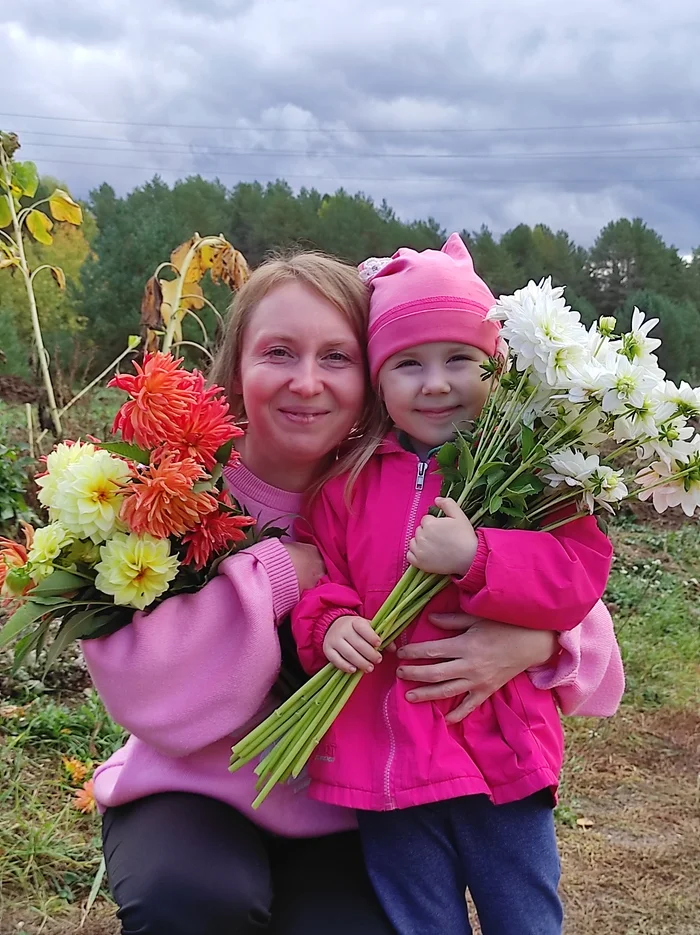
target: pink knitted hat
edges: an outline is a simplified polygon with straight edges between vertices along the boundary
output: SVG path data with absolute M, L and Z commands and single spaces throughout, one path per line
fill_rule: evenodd
M 422 343 L 452 341 L 477 347 L 489 356 L 496 353 L 501 325 L 484 317 L 497 301 L 484 282 L 475 272 L 471 256 L 459 235 L 453 232 L 440 252 L 430 249 L 418 252 L 408 248 L 400 248 L 389 261 L 371 259 L 360 265 L 360 274 L 370 285 L 370 303 L 368 339 L 368 356 L 372 383 L 376 384 L 379 371 L 388 358 L 406 348 Z

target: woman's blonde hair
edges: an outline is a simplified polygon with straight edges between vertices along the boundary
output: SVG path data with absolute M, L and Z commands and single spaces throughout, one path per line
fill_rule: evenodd
M 361 281 L 355 267 L 322 253 L 291 251 L 272 255 L 258 267 L 234 297 L 229 310 L 225 332 L 209 373 L 209 381 L 223 386 L 235 419 L 245 419 L 243 399 L 239 390 L 241 357 L 245 331 L 260 301 L 274 289 L 289 282 L 299 282 L 311 288 L 337 309 L 349 324 L 364 353 L 366 348 L 369 298 L 367 288 Z M 341 447 L 336 458 L 314 487 L 318 489 L 328 478 L 350 470 L 354 480 L 382 438 L 378 434 L 378 403 L 372 391 L 367 388 L 362 414 L 349 443 Z M 368 441 L 377 438 L 369 454 L 364 454 Z M 369 388 L 369 376 L 365 367 L 366 383 Z

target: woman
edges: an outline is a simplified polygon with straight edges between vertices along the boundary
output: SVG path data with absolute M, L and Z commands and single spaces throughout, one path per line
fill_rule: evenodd
M 103 839 L 110 885 L 118 905 L 124 934 L 202 935 L 267 931 L 283 935 L 328 933 L 331 908 L 333 933 L 352 935 L 391 932 L 366 878 L 352 813 L 307 800 L 302 784 L 277 787 L 258 813 L 251 810 L 255 777 L 250 767 L 232 775 L 227 772 L 231 744 L 274 708 L 281 646 L 277 630 L 303 590 L 313 586 L 324 571 L 314 547 L 269 539 L 223 562 L 215 579 L 198 593 L 170 598 L 150 614 L 136 613 L 130 625 L 110 636 L 82 644 L 93 680 L 111 716 L 133 734 L 127 744 L 95 773 L 95 796 L 104 812 Z M 212 379 L 225 387 L 235 413 L 248 421 L 238 466 L 225 471 L 233 495 L 261 522 L 291 523 L 304 494 L 344 466 L 344 442 L 355 427 L 371 431 L 364 350 L 367 298 L 355 270 L 330 258 L 304 254 L 263 264 L 236 297 Z M 443 660 L 433 665 L 405 666 L 401 677 L 423 685 L 408 692 L 414 701 L 467 694 L 459 709 L 462 716 L 516 674 L 554 659 L 536 677 L 548 686 L 565 683 L 572 699 L 582 700 L 593 688 L 619 694 L 618 658 L 608 616 L 589 625 L 584 659 L 593 671 L 578 679 L 580 644 L 574 636 L 565 650 L 552 634 L 452 616 L 441 622 L 445 628 L 463 632 L 449 640 L 402 649 L 412 661 Z

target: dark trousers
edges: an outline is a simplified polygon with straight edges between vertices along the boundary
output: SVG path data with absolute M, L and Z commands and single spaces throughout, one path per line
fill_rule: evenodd
M 393 935 L 393 931 L 374 895 L 364 865 L 358 833 L 349 832 L 311 839 L 284 839 L 265 833 L 227 804 L 195 794 L 163 793 L 107 810 L 103 822 L 103 844 L 110 888 L 117 905 L 124 935 L 284 935 Z
M 471 933 L 464 894 L 467 886 L 475 904 L 483 935 L 561 935 L 562 909 L 557 893 L 560 865 L 556 844 L 550 794 L 545 792 L 506 805 L 494 806 L 485 795 L 474 795 L 398 811 L 357 813 L 368 870 L 376 892 L 399 935 L 467 935 Z

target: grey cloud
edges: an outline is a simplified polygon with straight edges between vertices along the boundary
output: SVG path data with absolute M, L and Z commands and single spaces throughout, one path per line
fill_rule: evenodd
M 0 23 L 0 56 L 19 80 L 13 111 L 131 122 L 231 127 L 215 130 L 20 120 L 27 154 L 46 171 L 63 177 L 80 194 L 106 179 L 122 192 L 154 174 L 141 166 L 161 169 L 167 181 L 198 171 L 232 185 L 239 179 L 287 177 L 295 188 L 305 184 L 328 192 L 339 186 L 386 198 L 403 217 L 436 217 L 447 229 L 488 225 L 498 234 L 517 223 L 542 221 L 586 244 L 613 217 L 640 215 L 684 252 L 700 241 L 698 185 L 690 181 L 660 181 L 700 175 L 700 123 L 555 130 L 573 124 L 632 124 L 700 118 L 699 21 L 694 0 L 574 0 L 565 6 L 556 0 L 473 0 L 469 3 L 374 0 L 304 0 L 303 4 L 273 0 L 214 0 L 196 9 L 186 0 L 101 2 L 26 0 Z M 100 142 L 38 135 L 36 130 L 122 140 L 123 145 L 105 141 L 105 150 L 60 147 L 100 147 Z M 488 127 L 489 132 L 446 132 L 469 127 Z M 661 152 L 664 147 L 697 147 L 696 151 Z M 534 157 L 533 152 L 572 154 Z M 610 149 L 627 155 L 596 155 Z M 451 153 L 479 158 L 442 158 Z

